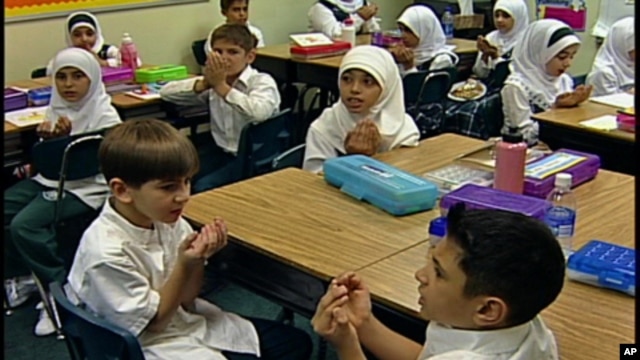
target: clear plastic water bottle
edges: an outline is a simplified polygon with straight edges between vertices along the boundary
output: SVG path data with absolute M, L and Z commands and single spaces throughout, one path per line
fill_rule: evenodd
M 125 33 L 124 32 L 120 49 L 120 64 L 122 67 L 126 67 L 136 70 L 138 67 L 138 62 L 137 64 L 138 54 L 137 49 L 131 37 L 128 33 Z
M 447 6 L 443 14 L 442 19 L 443 32 L 444 32 L 446 39 L 451 39 L 453 38 L 454 26 L 454 20 L 451 7 Z
M 572 180 L 572 175 L 567 173 L 558 173 L 555 179 L 555 189 L 546 197 L 549 204 L 545 214 L 545 222 L 550 228 L 552 232 L 556 237 L 560 244 L 566 259 L 572 252 L 572 242 L 574 234 L 576 221 L 577 202 L 574 194 L 571 190 Z

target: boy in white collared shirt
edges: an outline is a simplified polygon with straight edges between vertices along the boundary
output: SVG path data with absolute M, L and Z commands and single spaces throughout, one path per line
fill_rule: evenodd
M 565 264 L 564 257 L 558 242 L 545 224 L 521 214 L 494 210 L 464 210 L 464 205 L 458 204 L 449 210 L 447 238 L 429 248 L 426 265 L 416 272 L 421 317 L 430 321 L 426 333 L 426 343 L 422 345 L 390 330 L 372 315 L 369 290 L 361 278 L 354 273 L 343 274 L 332 281 L 326 294 L 320 301 L 312 321 L 315 331 L 336 346 L 340 360 L 365 360 L 360 343 L 379 359 L 438 360 L 558 360 L 557 346 L 552 333 L 545 325 L 539 313 L 556 299 L 563 285 Z
M 194 182 L 194 194 L 224 185 L 233 180 L 228 178 L 237 164 L 236 157 L 240 135 L 243 127 L 250 122 L 267 120 L 279 110 L 280 97 L 276 81 L 268 74 L 259 72 L 249 65 L 255 60 L 255 40 L 245 25 L 226 24 L 215 29 L 211 36 L 212 51 L 207 54 L 208 58 L 203 77 L 169 83 L 161 89 L 160 94 L 163 99 L 180 105 L 194 106 L 208 103 L 211 117 L 211 132 L 214 142 L 203 144 L 204 148 L 200 150 L 201 170 Z M 215 171 L 224 166 L 229 170 L 221 174 Z
M 286 359 L 307 360 L 311 350 L 311 340 L 304 331 L 273 321 L 258 319 L 248 319 L 229 313 L 198 297 L 201 288 L 207 259 L 227 244 L 227 230 L 224 221 L 218 217 L 197 232 L 180 216 L 190 196 L 190 178 L 199 168 L 198 154 L 190 140 L 167 123 L 157 120 L 145 119 L 129 121 L 115 128 L 105 137 L 99 152 L 100 165 L 112 193 L 98 217 L 84 233 L 68 278 L 67 292 L 72 301 L 82 303 L 98 315 L 136 335 L 139 340 L 146 359 Z

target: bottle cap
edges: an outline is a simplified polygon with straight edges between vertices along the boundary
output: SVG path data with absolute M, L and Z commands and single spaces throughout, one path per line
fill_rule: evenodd
M 519 143 L 524 141 L 523 136 L 519 131 L 520 130 L 516 127 L 508 127 L 508 131 L 507 132 L 503 132 L 502 136 L 502 140 L 505 142 L 512 143 Z
M 565 189 L 570 189 L 572 185 L 572 175 L 568 173 L 558 173 L 556 175 L 554 183 L 555 187 L 557 187 Z
M 447 225 L 447 221 L 446 217 L 439 217 L 437 218 L 432 220 L 429 225 L 429 234 L 432 234 L 436 236 L 443 237 L 445 236 L 446 232 Z

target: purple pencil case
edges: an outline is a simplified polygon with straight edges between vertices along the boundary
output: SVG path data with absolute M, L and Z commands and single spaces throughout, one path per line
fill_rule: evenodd
M 12 88 L 4 88 L 4 111 L 7 112 L 14 110 L 22 109 L 28 107 L 28 98 L 26 93 Z
M 446 216 L 447 211 L 455 204 L 461 202 L 465 204 L 465 208 L 469 210 L 476 209 L 480 210 L 485 209 L 492 209 L 516 212 L 541 220 L 543 220 L 548 203 L 545 200 L 529 196 L 516 194 L 488 187 L 480 186 L 472 184 L 468 184 L 448 193 L 441 198 L 440 203 L 441 212 L 442 216 Z
M 134 77 L 134 73 L 133 69 L 125 67 L 102 67 L 102 79 L 104 83 L 125 82 L 133 81 Z
M 562 172 L 572 174 L 572 188 L 590 180 L 596 177 L 601 164 L 600 158 L 596 155 L 567 149 L 559 149 L 552 153 L 527 165 L 527 170 L 537 167 L 543 167 L 543 170 L 538 172 L 538 175 L 550 174 L 536 178 L 528 174 L 524 182 L 524 194 L 539 198 L 546 198 L 553 189 L 555 180 L 555 174 Z M 572 161 L 576 161 L 579 157 L 583 159 L 579 162 L 567 167 Z

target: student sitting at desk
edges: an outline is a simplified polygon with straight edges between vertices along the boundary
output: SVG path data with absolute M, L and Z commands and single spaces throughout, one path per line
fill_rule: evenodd
M 100 214 L 83 235 L 68 278 L 67 294 L 72 301 L 82 303 L 91 311 L 137 336 L 146 360 L 161 359 L 191 360 L 202 359 L 272 359 L 307 360 L 311 352 L 311 340 L 304 331 L 271 320 L 247 319 L 224 311 L 208 301 L 199 298 L 207 259 L 226 245 L 228 235 L 224 220 L 216 217 L 196 232 L 181 215 L 190 197 L 190 180 L 197 170 L 199 163 L 197 152 L 190 140 L 166 122 L 150 119 L 127 121 L 107 134 L 99 150 L 99 162 L 113 194 L 105 203 Z
M 378 6 L 374 4 L 368 4 L 368 0 L 320 0 L 310 7 L 308 14 L 310 25 L 310 30 L 314 32 L 321 32 L 331 38 L 340 38 L 342 34 L 342 24 L 347 18 L 351 17 L 357 32 L 375 32 L 381 30 L 376 17 L 378 10 Z
M 511 65 L 511 73 L 507 79 L 501 93 L 504 117 L 504 131 L 508 127 L 518 127 L 529 145 L 535 145 L 538 141 L 538 123 L 531 119 L 532 113 L 542 112 L 553 107 L 573 107 L 588 99 L 591 91 L 591 86 L 580 85 L 574 91 L 572 78 L 567 72 L 580 46 L 580 40 L 573 32 L 568 25 L 558 20 L 550 19 L 541 19 L 533 22 L 529 25 L 522 38 L 515 46 Z
M 457 55 L 447 48 L 446 39 L 439 20 L 431 9 L 423 5 L 410 5 L 400 16 L 397 21 L 399 27 L 402 32 L 403 44 L 389 48 L 395 60 L 399 65 L 401 74 L 403 75 L 409 72 L 416 72 L 418 68 L 426 70 L 436 70 L 448 68 L 455 66 L 459 59 Z
M 120 63 L 119 54 L 119 49 L 117 46 L 106 44 L 97 18 L 92 13 L 81 11 L 70 14 L 67 18 L 65 24 L 65 35 L 67 46 L 81 48 L 86 50 L 93 54 L 101 67 L 118 67 Z M 47 67 L 47 76 L 50 76 L 52 72 L 52 60 Z M 137 65 L 141 65 L 140 58 Z
M 634 94 L 635 73 L 634 69 L 635 65 L 635 44 L 634 17 L 628 17 L 618 21 L 612 25 L 606 38 L 597 53 L 591 71 L 587 76 L 586 83 L 594 87 L 593 94 L 595 96 L 608 95 L 623 92 L 629 92 Z
M 280 97 L 276 82 L 269 74 L 259 72 L 249 65 L 255 60 L 256 53 L 254 37 L 245 25 L 233 24 L 225 24 L 215 29 L 211 36 L 211 51 L 206 54 L 208 58 L 204 73 L 204 77 L 171 82 L 160 90 L 160 94 L 163 99 L 180 105 L 188 106 L 209 105 L 213 141 L 208 141 L 201 150 L 201 170 L 194 182 L 194 194 L 227 184 L 233 167 L 239 165 L 236 157 L 242 128 L 250 122 L 267 120 L 279 110 Z M 223 172 L 216 171 L 225 166 L 230 170 Z
M 53 58 L 54 79 L 51 101 L 45 113 L 46 120 L 37 127 L 37 133 L 42 139 L 47 139 L 85 133 L 111 127 L 121 122 L 119 115 L 113 106 L 101 80 L 101 69 L 95 57 L 87 51 L 76 48 L 69 48 L 61 51 Z M 46 288 L 53 281 L 64 281 L 67 272 L 57 251 L 56 231 L 53 227 L 58 181 L 45 178 L 39 174 L 32 178 L 23 180 L 5 191 L 4 202 L 4 225 L 11 232 L 6 241 L 11 241 L 28 267 Z M 65 182 L 65 192 L 58 217 L 60 221 L 68 220 L 96 209 L 103 204 L 109 190 L 103 176 L 89 178 Z M 41 314 L 35 329 L 35 335 L 42 336 L 53 333 L 56 329 L 40 303 Z
M 256 48 L 264 47 L 265 45 L 263 34 L 259 28 L 249 23 L 248 16 L 249 18 L 249 0 L 220 0 L 220 7 L 222 15 L 226 18 L 226 24 L 238 24 L 247 26 L 252 35 L 256 38 Z M 215 28 L 208 35 L 205 45 L 205 53 L 211 52 L 211 37 Z
M 495 25 L 497 29 L 491 32 L 485 37 L 479 36 L 477 41 L 479 53 L 473 68 L 474 75 L 479 78 L 487 78 L 498 62 L 510 59 L 512 50 L 515 45 L 522 37 L 529 23 L 528 6 L 524 0 L 498 0 L 495 4 L 493 11 Z
M 324 110 L 320 117 L 311 124 L 307 134 L 303 169 L 316 173 L 321 172 L 325 160 L 346 154 L 364 154 L 369 155 L 390 150 L 402 146 L 418 146 L 419 132 L 414 120 L 405 112 L 403 90 L 398 70 L 390 54 L 383 49 L 368 45 L 353 48 L 344 57 L 340 66 L 338 84 L 341 97 L 335 105 Z
M 414 274 L 418 284 L 420 316 L 429 321 L 426 332 L 426 343 L 422 345 L 391 330 L 371 313 L 371 296 L 364 280 L 354 273 L 346 273 L 332 280 L 326 294 L 319 302 L 312 323 L 315 331 L 334 345 L 340 360 L 365 360 L 360 343 L 379 359 L 434 360 L 558 360 L 558 350 L 553 334 L 545 325 L 539 313 L 554 301 L 562 289 L 565 269 L 564 257 L 559 244 L 547 226 L 538 220 L 517 213 L 493 210 L 464 211 L 464 205 L 459 204 L 449 209 L 447 235 L 445 239 L 430 247 L 426 257 L 426 264 Z

